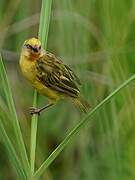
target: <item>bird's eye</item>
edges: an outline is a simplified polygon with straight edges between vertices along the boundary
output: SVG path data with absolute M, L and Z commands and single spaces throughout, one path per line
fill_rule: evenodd
M 41 46 L 39 46 L 39 50 L 41 50 Z
M 29 48 L 27 49 L 32 49 L 32 46 L 28 44 L 25 44 L 25 47 Z

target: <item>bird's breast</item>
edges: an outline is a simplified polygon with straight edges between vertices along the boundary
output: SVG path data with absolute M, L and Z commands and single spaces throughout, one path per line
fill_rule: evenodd
M 37 72 L 36 67 L 36 62 L 35 61 L 31 61 L 26 58 L 27 57 L 22 56 L 20 59 L 20 64 L 21 70 L 26 79 L 30 81 L 32 83 L 36 80 L 36 76 Z
M 35 61 L 31 61 L 25 58 L 26 57 L 21 57 L 20 60 L 20 64 L 21 70 L 26 79 L 31 83 L 34 88 L 36 88 L 39 93 L 45 96 L 46 96 L 51 99 L 55 100 L 59 98 L 59 94 L 56 92 L 48 88 L 43 84 L 39 81 L 38 82 L 37 77 L 38 71 L 37 73 L 36 63 Z

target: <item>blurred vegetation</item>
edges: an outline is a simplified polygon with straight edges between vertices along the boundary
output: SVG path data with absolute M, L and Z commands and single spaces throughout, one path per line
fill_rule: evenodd
M 79 76 L 83 85 L 81 89 L 82 94 L 90 103 L 93 108 L 100 102 L 121 83 L 135 73 L 135 38 L 134 34 L 135 28 L 135 2 L 132 0 L 84 0 L 86 1 L 79 0 L 75 1 L 71 0 L 65 1 L 58 0 L 52 2 L 52 13 L 49 31 L 47 50 L 60 56 L 64 62 L 70 65 Z M 76 180 L 135 180 L 135 142 L 134 138 L 135 134 L 135 113 L 134 109 L 135 105 L 135 85 L 134 81 L 131 85 L 124 89 L 115 97 L 94 115 L 92 123 L 81 131 L 79 135 L 58 157 L 45 172 L 41 179 L 52 180 L 67 180 L 71 179 Z M 0 0 L 0 46 L 4 63 L 6 67 L 11 86 L 19 121 L 26 146 L 27 152 L 29 154 L 31 116 L 29 114 L 28 110 L 33 101 L 33 89 L 21 75 L 18 63 L 22 44 L 24 40 L 30 37 L 38 36 L 39 18 L 41 6 L 41 1 L 11 0 Z M 36 157 L 36 168 L 38 168 L 41 164 L 63 139 L 68 132 L 74 127 L 83 116 L 70 102 L 60 101 L 57 105 L 49 109 L 40 116 L 38 124 L 38 131 Z M 9 154 L 0 135 L 0 179 L 5 180 L 17 179 L 13 166 L 9 159 Z M 4 109 L 5 114 L 1 112 L 0 117 L 5 116 L 5 125 L 9 135 L 15 145 L 16 141 L 14 138 L 12 127 L 6 121 L 8 112 L 2 86 L 0 86 L 0 108 Z M 39 107 L 47 102 L 46 98 L 39 96 Z

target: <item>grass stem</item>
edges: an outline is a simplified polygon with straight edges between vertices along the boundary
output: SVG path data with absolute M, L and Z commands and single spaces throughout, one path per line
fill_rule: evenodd
M 39 39 L 41 40 L 42 46 L 44 46 L 45 49 L 47 45 L 47 40 L 48 36 L 49 28 L 50 21 L 51 11 L 52 0 L 42 0 L 41 14 L 40 17 L 39 34 Z M 38 121 L 38 115 L 33 115 L 31 123 L 31 141 L 30 150 L 31 148 L 30 153 L 30 158 L 31 174 L 33 175 L 35 167 L 35 160 L 36 144 L 37 131 Z M 34 97 L 34 101 L 33 106 L 36 107 L 37 107 L 37 102 L 38 94 L 36 90 L 35 89 Z

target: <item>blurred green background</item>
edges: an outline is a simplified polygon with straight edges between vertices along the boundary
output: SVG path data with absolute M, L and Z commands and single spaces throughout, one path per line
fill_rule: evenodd
M 135 0 L 77 0 L 54 0 L 52 6 L 52 11 L 47 50 L 57 55 L 77 73 L 82 82 L 81 93 L 93 107 L 101 101 L 121 83 L 135 73 Z M 97 113 L 93 116 L 93 120 L 88 126 L 84 128 L 71 144 L 64 150 L 45 172 L 41 179 L 52 180 L 135 180 L 135 83 L 133 83 L 123 90 Z M 23 136 L 29 153 L 31 116 L 28 111 L 32 105 L 33 99 L 33 89 L 20 73 L 19 64 L 18 65 L 21 47 L 25 39 L 38 35 L 39 19 L 41 5 L 41 1 L 31 0 L 0 0 L 0 48 L 10 81 Z M 40 115 L 38 126 L 37 148 L 36 155 L 36 167 L 39 167 L 44 160 L 53 151 L 66 135 L 78 122 L 84 115 L 79 112 L 70 102 L 65 101 L 61 101 L 56 105 Z M 14 180 L 16 177 L 14 170 L 9 160 L 8 154 L 1 139 L 0 140 L 0 180 Z M 0 85 L 0 103 L 6 111 L 2 87 Z M 47 99 L 39 96 L 39 107 L 47 103 Z M 12 129 L 7 123 L 6 126 L 11 137 L 12 135 Z

